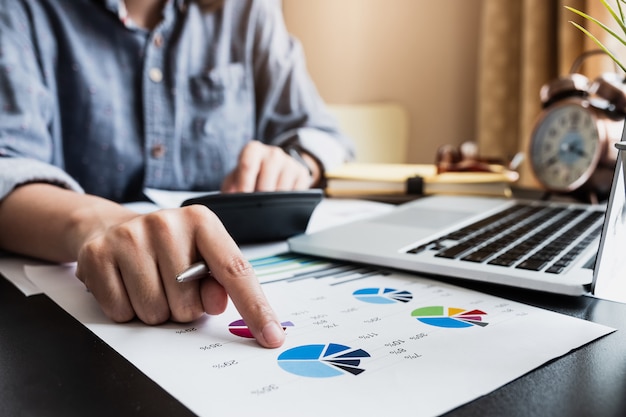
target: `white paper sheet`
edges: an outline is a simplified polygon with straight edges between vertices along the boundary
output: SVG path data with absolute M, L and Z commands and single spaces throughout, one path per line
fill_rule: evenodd
M 25 265 L 41 265 L 47 263 L 30 258 L 6 254 L 0 254 L 0 273 L 8 279 L 17 288 L 26 296 L 29 296 L 42 293 L 42 291 L 29 279 L 24 270 Z
M 26 271 L 31 280 L 61 306 L 166 390 L 200 416 L 374 416 L 387 415 L 435 416 L 450 410 L 490 392 L 548 361 L 614 330 L 607 327 L 499 298 L 405 274 L 376 268 L 354 269 L 356 265 L 328 262 L 306 257 L 271 257 L 252 261 L 264 289 L 288 333 L 285 345 L 277 349 L 263 349 L 246 336 L 246 328 L 232 304 L 223 315 L 207 317 L 188 325 L 170 324 L 149 327 L 140 323 L 113 324 L 102 314 L 96 302 L 75 277 L 73 267 L 45 266 L 27 267 Z

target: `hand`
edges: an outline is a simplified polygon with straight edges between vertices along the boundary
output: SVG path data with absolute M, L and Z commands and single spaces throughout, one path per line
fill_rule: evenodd
M 203 314 L 221 314 L 226 308 L 229 295 L 244 320 L 259 343 L 266 347 L 279 347 L 284 341 L 284 332 L 265 296 L 251 266 L 243 256 L 215 214 L 204 206 L 194 205 L 188 207 L 160 211 L 136 217 L 111 227 L 89 239 L 79 250 L 76 275 L 86 286 L 94 296 L 107 316 L 118 322 L 125 322 L 137 317 L 147 324 L 158 324 L 166 321 L 189 322 L 199 318 Z M 198 259 L 204 259 L 212 274 L 198 281 L 178 283 L 174 277 Z
M 115 321 L 124 322 L 136 317 L 149 324 L 157 324 L 169 320 L 184 322 L 193 321 L 205 313 L 218 314 L 225 310 L 229 295 L 241 315 L 260 344 L 267 347 L 278 347 L 283 343 L 285 335 L 283 329 L 267 301 L 251 267 L 215 214 L 205 207 L 198 205 L 140 215 L 118 204 L 96 196 L 78 193 L 45 183 L 31 183 L 16 188 L 0 203 L 0 248 L 12 252 L 56 262 L 78 261 L 76 274 L 94 296 L 105 313 Z M 205 261 L 212 272 L 211 276 L 198 281 L 178 283 L 175 276 L 200 259 Z
M 264 144 L 258 141 L 251 141 L 244 148 L 240 154 L 237 167 L 226 177 L 222 185 L 222 192 L 284 191 L 308 189 L 319 180 L 320 170 L 314 159 L 307 155 L 302 156 L 313 171 L 313 179 L 306 167 L 278 147 Z

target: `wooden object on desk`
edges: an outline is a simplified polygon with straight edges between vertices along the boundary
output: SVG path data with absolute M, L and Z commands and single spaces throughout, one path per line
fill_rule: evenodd
M 325 194 L 332 197 L 352 197 L 368 195 L 420 195 L 443 194 L 500 196 L 508 197 L 512 195 L 511 186 L 517 179 L 517 173 L 496 165 L 492 166 L 494 172 L 448 172 L 437 174 L 437 167 L 433 164 L 408 164 L 364 163 L 355 162 L 346 164 L 326 172 L 326 183 Z

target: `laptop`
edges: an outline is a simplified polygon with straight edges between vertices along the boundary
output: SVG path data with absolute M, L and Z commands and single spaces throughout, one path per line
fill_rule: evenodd
M 626 239 L 626 220 L 623 152 L 619 152 L 612 187 L 607 205 L 591 205 L 550 201 L 530 201 L 498 198 L 436 195 L 405 203 L 382 215 L 337 226 L 313 233 L 297 235 L 287 240 L 292 252 L 394 268 L 435 276 L 459 278 L 569 295 L 595 294 L 609 296 L 619 284 L 617 277 L 626 277 L 622 252 L 617 253 L 615 246 Z M 618 148 L 625 151 L 626 142 L 620 142 Z M 622 273 L 614 275 L 618 268 Z

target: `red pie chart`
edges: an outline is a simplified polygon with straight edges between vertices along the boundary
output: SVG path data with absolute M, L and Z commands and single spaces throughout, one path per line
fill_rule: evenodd
M 240 319 L 233 322 L 229 324 L 228 330 L 233 334 L 240 337 L 245 338 L 254 338 L 254 337 L 246 324 L 244 320 Z M 294 325 L 291 321 L 281 322 L 284 331 L 288 327 L 293 327 Z

